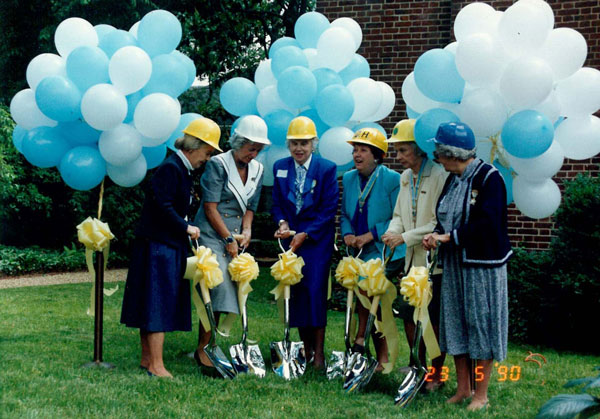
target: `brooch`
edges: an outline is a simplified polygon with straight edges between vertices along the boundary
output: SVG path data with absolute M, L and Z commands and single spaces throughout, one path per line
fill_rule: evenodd
M 317 183 L 316 179 L 313 179 L 311 187 L 311 193 L 314 193 L 314 188 L 316 187 Z
M 476 199 L 478 195 L 478 190 L 474 189 L 471 192 L 471 198 L 470 203 L 471 205 L 475 205 L 476 203 Z

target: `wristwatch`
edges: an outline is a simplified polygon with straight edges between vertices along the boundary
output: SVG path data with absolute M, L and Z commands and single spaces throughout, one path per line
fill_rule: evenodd
M 287 221 L 283 219 L 280 219 L 278 223 L 278 226 L 280 226 Z
M 229 236 L 223 239 L 225 241 L 226 245 L 233 243 L 235 240 L 232 234 L 229 235 Z

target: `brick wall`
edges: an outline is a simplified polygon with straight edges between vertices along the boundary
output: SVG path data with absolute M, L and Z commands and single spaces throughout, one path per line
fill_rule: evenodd
M 427 50 L 443 47 L 453 41 L 452 26 L 457 13 L 472 1 L 434 1 L 364 0 L 360 1 L 338 0 L 317 0 L 317 10 L 327 16 L 331 21 L 339 17 L 351 17 L 359 23 L 363 31 L 363 42 L 358 53 L 364 56 L 371 65 L 371 78 L 388 83 L 396 93 L 397 101 L 395 111 L 381 123 L 389 133 L 395 122 L 406 117 L 405 105 L 401 97 L 401 87 L 405 77 L 411 72 L 418 57 Z M 573 1 L 548 0 L 555 14 L 555 27 L 570 27 L 582 33 L 588 44 L 588 57 L 584 65 L 600 69 L 600 0 L 592 1 L 587 0 Z M 554 225 L 552 218 L 534 220 L 524 216 L 512 204 L 509 208 L 509 233 L 513 244 L 532 249 L 543 249 L 549 245 Z M 562 180 L 573 178 L 579 172 L 589 173 L 593 176 L 598 176 L 600 169 L 600 155 L 592 159 L 581 161 L 566 160 L 561 170 L 554 179 L 562 188 Z M 506 10 L 514 1 L 485 1 L 498 10 Z M 394 169 L 401 170 L 392 151 L 387 160 L 387 164 Z

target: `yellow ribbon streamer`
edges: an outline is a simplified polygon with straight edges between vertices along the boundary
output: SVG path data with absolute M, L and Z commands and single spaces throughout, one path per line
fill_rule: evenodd
M 438 342 L 436 338 L 432 327 L 428 310 L 428 306 L 432 298 L 432 286 L 429 280 L 429 270 L 425 267 L 419 267 L 413 266 L 405 277 L 401 279 L 400 292 L 403 296 L 404 300 L 408 302 L 411 306 L 415 307 L 413 318 L 415 323 L 421 322 L 423 329 L 423 338 L 428 353 L 431 359 L 437 358 L 441 353 Z
M 105 223 L 96 218 L 88 217 L 81 223 L 77 227 L 78 240 L 86 247 L 85 256 L 86 260 L 86 264 L 92 280 L 92 286 L 90 294 L 90 304 L 87 310 L 87 314 L 91 316 L 95 311 L 95 270 L 93 262 L 93 252 L 102 252 L 104 257 L 104 264 L 103 269 L 106 270 L 108 259 L 110 242 L 114 237 L 107 223 Z M 107 296 L 112 296 L 119 288 L 117 284 L 115 287 L 109 289 L 104 288 L 103 293 Z
M 193 249 L 194 256 L 187 258 L 186 269 L 184 275 L 184 279 L 192 280 L 192 300 L 196 308 L 197 314 L 205 331 L 210 331 L 211 328 L 205 306 L 201 297 L 200 282 L 202 281 L 207 288 L 211 289 L 217 286 L 223 282 L 223 274 L 220 268 L 215 254 L 213 254 L 212 250 L 200 245 L 197 249 Z
M 276 300 L 279 300 L 283 294 L 284 287 L 287 285 L 294 285 L 300 282 L 303 276 L 302 272 L 302 268 L 305 264 L 303 258 L 298 256 L 290 250 L 286 252 L 278 254 L 279 260 L 271 266 L 271 274 L 275 280 L 279 281 L 279 283 L 270 293 L 274 294 Z
M 368 297 L 381 296 L 380 300 L 381 308 L 381 321 L 377 320 L 375 322 L 376 330 L 387 340 L 388 348 L 388 362 L 381 365 L 384 367 L 383 374 L 388 374 L 392 372 L 399 353 L 399 334 L 393 313 L 392 306 L 393 302 L 397 296 L 397 291 L 393 284 L 385 277 L 385 268 L 381 259 L 377 258 L 364 262 L 361 266 L 361 276 L 365 278 L 358 283 L 359 288 L 366 292 Z M 363 295 L 357 292 L 357 296 L 360 302 L 369 310 L 371 309 L 371 301 Z

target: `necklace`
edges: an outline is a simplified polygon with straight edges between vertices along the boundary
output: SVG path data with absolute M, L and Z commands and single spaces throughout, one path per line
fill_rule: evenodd
M 412 178 L 410 185 L 411 189 L 412 211 L 413 224 L 416 224 L 417 207 L 418 197 L 419 192 L 422 173 L 426 162 L 426 158 L 424 158 L 419 169 L 418 175 L 415 180 L 414 172 Z
M 365 186 L 361 191 L 360 186 L 360 178 L 357 185 L 359 194 L 358 202 L 359 206 L 359 212 L 362 213 L 364 205 L 373 186 L 379 174 L 379 165 L 371 174 Z

